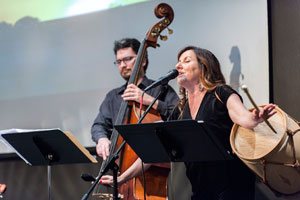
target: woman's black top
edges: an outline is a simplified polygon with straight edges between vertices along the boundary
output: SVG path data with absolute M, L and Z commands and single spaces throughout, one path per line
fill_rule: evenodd
M 230 200 L 241 199 L 254 199 L 254 189 L 255 177 L 254 173 L 249 170 L 244 163 L 243 163 L 233 154 L 234 159 L 225 161 L 203 162 L 185 162 L 187 170 L 186 173 L 191 183 L 193 195 L 191 199 L 204 200 L 226 199 Z M 215 134 L 216 138 L 218 138 L 220 143 L 227 149 L 232 152 L 230 145 L 230 134 L 233 123 L 229 116 L 226 104 L 228 99 L 232 94 L 236 94 L 241 98 L 237 92 L 227 85 L 222 85 L 215 88 L 214 90 L 206 92 L 196 116 L 196 120 L 203 120 L 206 127 L 208 127 L 210 134 Z M 188 102 L 184 107 L 181 119 L 192 119 Z M 177 119 L 180 115 L 179 110 L 175 110 L 172 116 L 172 119 Z M 209 153 L 207 152 L 196 152 L 199 153 Z

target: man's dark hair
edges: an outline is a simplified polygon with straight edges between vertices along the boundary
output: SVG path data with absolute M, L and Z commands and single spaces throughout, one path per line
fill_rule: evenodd
M 118 50 L 125 48 L 131 47 L 136 54 L 138 54 L 138 51 L 141 44 L 137 39 L 133 38 L 124 38 L 120 40 L 114 42 L 114 48 L 113 50 L 115 55 L 116 55 Z M 148 65 L 149 61 L 148 60 L 148 55 L 146 50 L 145 57 L 146 61 L 146 65 L 144 67 L 144 71 L 146 72 Z

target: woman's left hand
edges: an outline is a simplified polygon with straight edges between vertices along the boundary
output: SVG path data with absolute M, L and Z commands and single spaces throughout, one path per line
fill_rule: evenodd
M 268 104 L 262 107 L 259 107 L 259 111 L 258 112 L 255 108 L 252 112 L 254 117 L 254 120 L 258 122 L 259 123 L 260 123 L 269 118 L 275 114 L 276 114 L 276 110 L 275 109 L 276 105 L 274 104 Z

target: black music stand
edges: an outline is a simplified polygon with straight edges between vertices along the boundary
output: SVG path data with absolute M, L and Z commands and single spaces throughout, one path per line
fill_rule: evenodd
M 83 163 L 96 163 L 97 161 L 78 141 L 71 133 L 67 132 L 63 132 L 58 129 L 41 129 L 39 130 L 26 130 L 19 132 L 2 134 L 2 136 L 8 143 L 25 162 L 30 165 L 35 166 L 43 165 L 47 165 L 48 189 L 48 196 L 49 200 L 51 200 L 51 166 L 60 164 Z
M 184 162 L 188 161 L 191 162 L 195 161 L 202 162 L 212 161 L 229 160 L 233 158 L 230 151 L 225 148 L 214 134 L 210 133 L 209 126 L 202 121 L 188 120 L 180 120 L 176 121 L 172 121 L 152 123 L 120 125 L 114 127 L 136 153 L 145 163 L 171 162 Z

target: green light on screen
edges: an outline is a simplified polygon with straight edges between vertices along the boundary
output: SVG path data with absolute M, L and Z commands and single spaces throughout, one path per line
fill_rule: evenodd
M 37 18 L 41 21 L 46 21 L 51 20 L 73 16 L 106 9 L 118 7 L 146 1 L 148 0 L 1 0 L 0 3 L 1 12 L 0 13 L 0 23 L 3 22 L 13 24 L 20 19 L 27 16 Z

